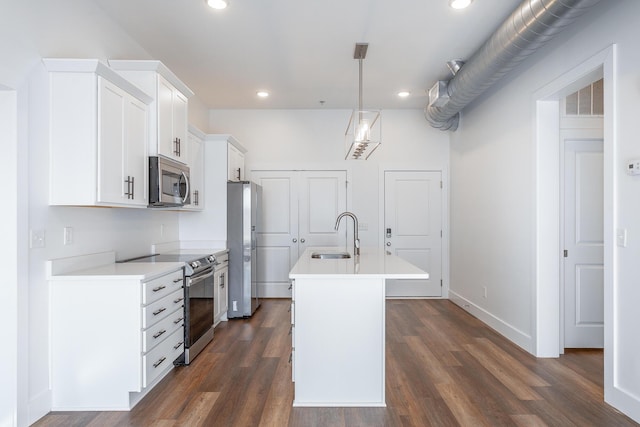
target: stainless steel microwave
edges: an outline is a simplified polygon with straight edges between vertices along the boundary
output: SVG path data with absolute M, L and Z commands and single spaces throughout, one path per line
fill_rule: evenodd
M 182 206 L 190 203 L 190 193 L 189 170 L 188 166 L 172 160 L 152 155 L 149 159 L 149 207 L 171 207 Z

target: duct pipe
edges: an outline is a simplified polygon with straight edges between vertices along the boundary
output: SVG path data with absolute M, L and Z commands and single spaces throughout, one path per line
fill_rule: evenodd
M 425 109 L 425 117 L 432 126 L 444 130 L 457 130 L 460 111 L 517 65 L 540 48 L 600 0 L 525 0 L 471 58 L 460 69 L 452 79 L 446 82 L 438 81 L 430 93 L 430 99 L 433 92 L 437 92 L 436 99 L 431 99 Z

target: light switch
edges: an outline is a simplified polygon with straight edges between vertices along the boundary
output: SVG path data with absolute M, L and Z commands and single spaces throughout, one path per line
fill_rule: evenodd
M 73 243 L 73 228 L 68 226 L 64 228 L 64 236 L 63 241 L 64 245 L 68 245 Z
M 627 229 L 626 229 L 621 228 L 617 229 L 616 234 L 617 246 L 622 247 L 627 247 Z

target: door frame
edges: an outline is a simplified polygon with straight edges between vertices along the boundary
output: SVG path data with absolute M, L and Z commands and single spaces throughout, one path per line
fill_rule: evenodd
M 440 173 L 442 182 L 441 203 L 441 225 L 442 229 L 441 248 L 441 265 L 442 291 L 441 296 L 433 299 L 449 299 L 449 293 L 450 274 L 449 231 L 449 173 L 448 169 L 416 167 L 408 167 L 395 164 L 380 164 L 379 169 L 379 181 L 378 185 L 379 193 L 379 208 L 378 219 L 379 229 L 377 237 L 377 246 L 383 250 L 385 249 L 384 242 L 385 225 L 384 221 L 385 217 L 385 176 L 386 172 L 436 172 Z
M 532 94 L 534 138 L 532 146 L 533 171 L 532 188 L 533 205 L 535 209 L 535 220 L 532 225 L 532 284 L 532 297 L 533 353 L 538 357 L 560 357 L 560 264 L 559 243 L 560 239 L 559 156 L 559 141 L 560 99 L 570 93 L 600 76 L 604 77 L 604 108 L 603 131 L 604 179 L 604 328 L 605 341 L 604 350 L 604 384 L 605 400 L 616 407 L 625 408 L 628 397 L 620 390 L 615 387 L 614 368 L 616 353 L 614 337 L 614 288 L 616 275 L 614 237 L 616 212 L 615 195 L 615 129 L 616 45 L 611 45 L 552 81 Z

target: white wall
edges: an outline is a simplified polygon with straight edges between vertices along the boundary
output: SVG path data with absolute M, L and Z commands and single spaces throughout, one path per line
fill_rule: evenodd
M 8 335 L 17 337 L 17 357 L 5 351 L 0 353 L 0 364 L 16 374 L 15 382 L 2 374 L 2 384 L 9 394 L 0 406 L 0 425 L 29 425 L 50 410 L 48 339 L 48 287 L 45 278 L 45 261 L 49 259 L 115 249 L 119 259 L 149 252 L 151 244 L 178 240 L 178 215 L 174 212 L 162 212 L 143 209 L 102 209 L 59 207 L 49 207 L 46 203 L 47 175 L 47 151 L 46 126 L 37 125 L 43 114 L 42 95 L 28 78 L 44 57 L 95 58 L 105 60 L 113 58 L 163 59 L 152 57 L 92 2 L 81 0 L 58 0 L 51 2 L 0 0 L 3 20 L 0 29 L 0 85 L 17 91 L 18 112 L 14 124 L 17 130 L 17 141 L 3 138 L 3 153 L 10 154 L 2 157 L 3 171 L 17 166 L 16 175 L 9 174 L 8 185 L 15 177 L 16 215 L 3 216 L 3 224 L 16 235 L 4 242 L 17 260 L 8 274 L 16 288 L 2 288 L 3 301 L 9 301 L 17 312 L 16 326 Z M 208 125 L 208 111 L 196 98 L 188 110 L 202 127 Z M 29 249 L 29 230 L 45 230 L 47 247 L 40 249 Z M 66 225 L 74 228 L 74 244 L 62 246 L 62 230 Z M 160 234 L 160 224 L 164 225 L 164 235 Z
M 350 178 L 350 200 L 348 208 L 358 215 L 360 223 L 368 223 L 368 231 L 361 231 L 359 236 L 363 246 L 376 246 L 381 244 L 381 228 L 379 210 L 379 180 L 381 171 L 385 169 L 416 169 L 441 170 L 446 184 L 448 175 L 448 134 L 431 128 L 427 123 L 421 110 L 383 110 L 382 115 L 382 146 L 366 161 L 345 161 L 344 134 L 351 110 L 211 110 L 210 129 L 212 133 L 230 133 L 248 150 L 245 157 L 246 170 L 259 169 L 346 169 Z M 446 210 L 447 202 L 446 197 L 443 204 Z
M 605 378 L 607 399 L 636 419 L 640 421 L 640 340 L 636 339 L 640 315 L 635 305 L 640 299 L 637 278 L 640 274 L 640 214 L 639 181 L 624 175 L 624 160 L 640 156 L 637 127 L 640 110 L 639 95 L 640 53 L 636 47 L 640 32 L 636 19 L 640 14 L 640 1 L 620 0 L 615 2 L 603 1 L 553 42 L 524 63 L 480 100 L 465 110 L 460 129 L 451 137 L 451 296 L 462 304 L 468 304 L 470 310 L 530 351 L 534 352 L 534 297 L 535 173 L 534 153 L 535 125 L 533 93 L 615 42 L 618 47 L 618 60 L 614 74 L 617 86 L 615 90 L 616 108 L 615 127 L 614 192 L 615 204 L 605 208 L 617 213 L 614 223 L 629 230 L 629 244 L 627 248 L 617 250 L 614 262 L 615 276 L 614 287 L 615 335 L 614 378 Z M 488 286 L 488 299 L 482 297 L 481 286 Z

